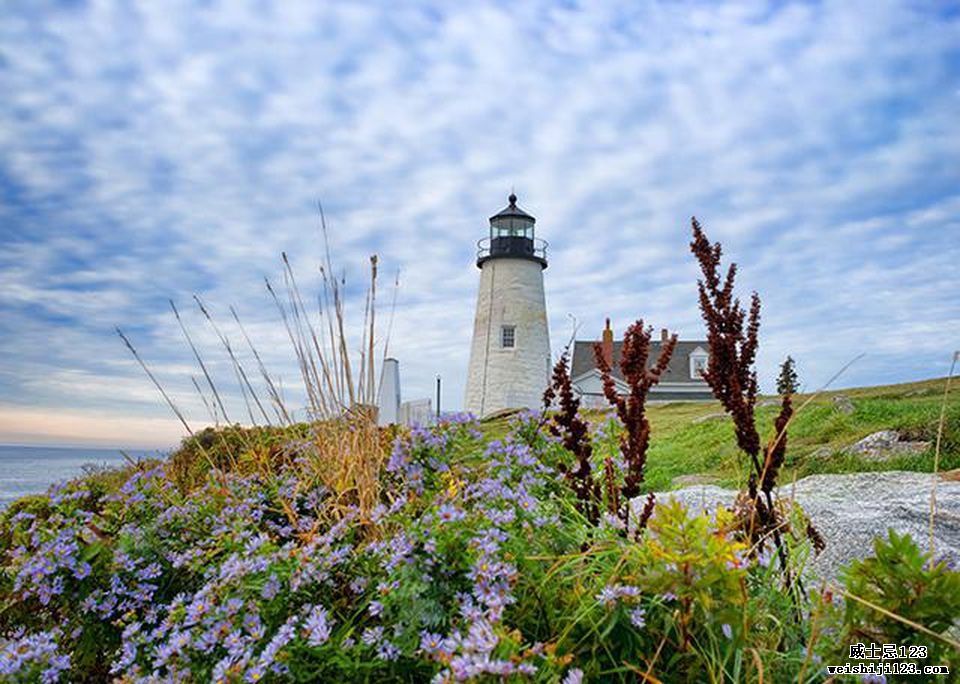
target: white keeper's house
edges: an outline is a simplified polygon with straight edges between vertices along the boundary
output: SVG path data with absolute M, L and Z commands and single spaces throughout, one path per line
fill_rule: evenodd
M 680 340 L 677 344 L 668 366 L 659 383 L 649 390 L 649 402 L 669 402 L 710 401 L 714 399 L 709 387 L 700 374 L 706 367 L 709 356 L 707 342 L 703 340 L 686 341 Z M 587 408 L 607 407 L 608 403 L 603 394 L 601 375 L 597 367 L 594 346 L 600 344 L 620 394 L 628 394 L 629 390 L 619 369 L 622 341 L 614 341 L 613 332 L 608 318 L 600 340 L 577 340 L 574 345 L 570 371 L 572 384 L 581 398 L 581 405 Z M 662 345 L 670 336 L 666 329 L 661 329 L 660 341 L 652 341 L 648 361 L 649 366 L 655 365 Z

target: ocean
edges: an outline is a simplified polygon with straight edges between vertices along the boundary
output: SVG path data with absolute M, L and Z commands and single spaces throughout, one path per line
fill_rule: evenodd
M 4 508 L 16 499 L 28 494 L 43 493 L 52 485 L 61 481 L 71 479 L 83 474 L 83 466 L 89 464 L 112 466 L 125 464 L 125 459 L 118 449 L 77 447 L 17 446 L 0 445 L 0 509 Z M 126 450 L 132 458 L 151 456 L 156 457 L 159 452 L 137 451 Z

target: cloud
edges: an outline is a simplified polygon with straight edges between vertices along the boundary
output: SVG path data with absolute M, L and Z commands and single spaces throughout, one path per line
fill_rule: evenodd
M 554 352 L 567 341 L 573 315 L 583 336 L 597 335 L 607 315 L 620 331 L 637 316 L 690 338 L 702 335 L 695 299 L 696 270 L 687 248 L 691 213 L 741 266 L 740 285 L 765 300 L 759 375 L 768 388 L 785 353 L 797 357 L 805 383 L 816 387 L 856 354 L 868 354 L 840 380 L 849 385 L 902 381 L 943 374 L 960 335 L 960 312 L 951 278 L 959 259 L 960 139 L 954 131 L 960 103 L 956 52 L 960 23 L 936 3 L 603 3 L 414 3 L 395 6 L 294 2 L 272 6 L 171 3 L 135 5 L 101 2 L 21 5 L 0 17 L 0 88 L 0 385 L 4 411 L 45 411 L 52 426 L 64 411 L 167 421 L 166 409 L 112 330 L 118 324 L 199 424 L 207 417 L 189 377 L 200 375 L 166 302 L 174 298 L 238 417 L 245 413 L 231 364 L 189 297 L 198 292 L 254 370 L 227 308 L 236 305 L 267 363 L 298 403 L 294 356 L 262 278 L 282 284 L 281 251 L 289 254 L 304 292 L 316 292 L 323 249 L 315 202 L 323 200 L 335 260 L 347 277 L 352 326 L 360 325 L 368 254 L 381 256 L 381 321 L 387 317 L 394 275 L 400 280 L 390 340 L 406 397 L 432 396 L 435 375 L 444 377 L 444 407 L 460 407 L 478 282 L 473 246 L 512 186 L 552 247 L 545 277 Z

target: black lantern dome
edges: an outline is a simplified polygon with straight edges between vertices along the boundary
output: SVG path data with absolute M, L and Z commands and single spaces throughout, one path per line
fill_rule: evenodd
M 517 196 L 511 192 L 508 198 L 509 205 L 489 218 L 490 230 L 489 237 L 480 241 L 477 260 L 478 267 L 482 267 L 483 263 L 493 258 L 521 258 L 535 261 L 541 264 L 542 268 L 547 268 L 546 253 L 547 243 L 535 237 L 534 225 L 536 221 L 534 217 L 517 206 Z

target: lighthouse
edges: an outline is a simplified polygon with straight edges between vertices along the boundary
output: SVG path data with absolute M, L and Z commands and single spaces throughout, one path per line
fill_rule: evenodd
M 485 417 L 505 409 L 539 407 L 549 380 L 551 358 L 543 279 L 543 271 L 547 268 L 546 242 L 535 237 L 535 218 L 517 206 L 517 195 L 511 193 L 508 206 L 489 218 L 489 235 L 478 242 L 477 265 L 481 272 L 465 397 L 465 410 L 479 417 Z

